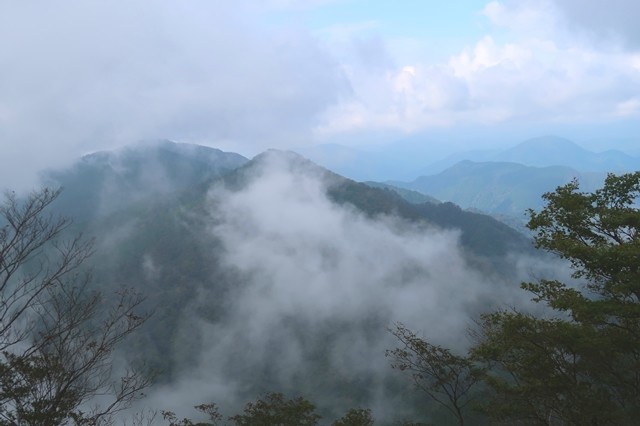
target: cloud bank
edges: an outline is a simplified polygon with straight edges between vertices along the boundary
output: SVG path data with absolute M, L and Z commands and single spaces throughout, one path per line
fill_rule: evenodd
M 507 124 L 523 124 L 543 126 L 560 123 L 588 125 L 640 118 L 640 47 L 636 22 L 640 15 L 637 4 L 629 1 L 610 3 L 557 1 L 490 1 L 481 12 L 488 24 L 483 36 L 442 61 L 434 61 L 427 57 L 404 58 L 387 67 L 383 72 L 364 65 L 357 60 L 357 55 L 342 55 L 350 60 L 342 63 L 353 86 L 354 96 L 328 109 L 325 123 L 317 128 L 318 134 L 324 136 L 375 129 L 395 129 L 408 133 L 429 129 L 465 125 L 495 126 L 496 130 Z M 370 36 L 354 31 L 351 43 L 356 44 Z M 395 55 L 392 47 L 378 50 L 381 58 Z
M 326 181 L 315 172 L 293 172 L 279 154 L 272 154 L 243 190 L 233 192 L 219 186 L 211 191 L 210 232 L 224 247 L 220 265 L 233 272 L 234 282 L 224 293 L 210 295 L 205 288 L 201 298 L 204 307 L 211 298 L 224 297 L 226 308 L 215 323 L 195 318 L 186 319 L 185 333 L 192 336 L 199 334 L 203 345 L 197 364 L 186 367 L 180 383 L 157 390 L 146 403 L 183 413 L 185 408 L 201 402 L 216 401 L 226 413 L 266 391 L 277 391 L 304 396 L 318 404 L 320 409 L 364 405 L 371 407 L 379 419 L 402 413 L 402 395 L 383 394 L 383 385 L 390 376 L 399 377 L 390 367 L 383 353 L 397 344 L 385 329 L 398 321 L 441 344 L 462 349 L 466 344 L 466 331 L 478 311 L 489 309 L 491 305 L 522 298 L 516 284 L 508 287 L 469 266 L 459 246 L 457 233 L 398 222 L 392 218 L 370 219 L 348 207 L 335 205 L 326 196 Z M 360 395 L 350 394 L 351 386 L 358 383 Z
M 21 2 L 0 2 L 0 136 L 3 160 L 14 167 L 3 168 L 0 180 L 15 185 L 28 178 L 33 185 L 33 172 L 95 149 L 131 143 L 143 139 L 163 138 L 207 142 L 222 146 L 232 143 L 250 153 L 307 139 L 319 113 L 349 87 L 333 59 L 302 29 L 271 27 L 259 19 L 260 11 L 252 2 L 233 2 L 192 0 L 178 3 L 170 1 L 132 2 L 118 0 L 107 2 L 70 0 L 55 4 L 33 0 Z

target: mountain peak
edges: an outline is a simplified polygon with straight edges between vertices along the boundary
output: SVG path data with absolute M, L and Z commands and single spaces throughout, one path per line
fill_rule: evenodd
M 594 154 L 570 140 L 556 136 L 544 136 L 527 140 L 511 148 L 506 150 L 495 156 L 492 160 L 497 161 L 502 161 L 519 163 L 539 167 L 553 165 L 566 165 L 575 166 L 581 163 L 588 164 Z
M 516 153 L 536 153 L 544 151 L 547 154 L 555 152 L 562 153 L 579 153 L 583 155 L 590 152 L 571 140 L 557 136 L 549 135 L 526 140 L 500 154 L 501 156 L 504 155 Z
M 318 165 L 299 154 L 292 151 L 287 151 L 275 149 L 270 149 L 257 155 L 247 163 L 225 176 L 224 179 L 225 184 L 228 188 L 237 190 L 242 188 L 254 179 L 258 178 L 268 172 L 277 171 L 281 171 L 290 173 L 294 175 L 303 175 L 314 176 L 327 182 L 333 182 L 346 179 Z
M 618 151 L 613 150 L 602 153 L 596 153 L 583 148 L 574 142 L 557 136 L 544 136 L 525 141 L 495 156 L 492 160 L 515 162 L 531 166 L 540 167 L 555 165 L 564 165 L 581 171 L 614 172 L 637 170 L 640 160 Z
M 541 145 L 548 146 L 561 144 L 560 145 L 579 147 L 579 145 L 572 141 L 568 139 L 555 135 L 543 135 L 526 140 L 515 146 L 526 145 Z
M 66 187 L 58 200 L 63 214 L 82 220 L 93 216 L 98 212 L 108 214 L 122 206 L 147 198 L 157 199 L 201 185 L 226 174 L 249 161 L 237 153 L 227 153 L 220 150 L 203 146 L 176 143 L 168 141 L 159 141 L 125 147 L 112 151 L 99 151 L 84 156 L 78 162 L 68 169 L 50 171 L 44 178 L 48 185 Z

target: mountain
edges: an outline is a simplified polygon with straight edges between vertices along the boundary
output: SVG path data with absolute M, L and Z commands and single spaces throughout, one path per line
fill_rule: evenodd
M 532 166 L 541 167 L 553 165 L 565 165 L 564 162 L 568 161 L 581 163 L 590 158 L 594 153 L 582 148 L 577 144 L 567 139 L 554 136 L 544 136 L 527 140 L 501 152 L 493 156 L 492 161 L 513 162 Z
M 478 256 L 503 255 L 515 247 L 526 251 L 529 244 L 527 240 L 501 223 L 478 213 L 464 212 L 451 203 L 441 203 L 436 199 L 397 185 L 359 183 L 327 170 L 293 152 L 270 150 L 249 160 L 235 153 L 227 153 L 211 148 L 163 141 L 159 144 L 129 148 L 114 152 L 100 152 L 86 156 L 68 170 L 50 172 L 47 176 L 47 184 L 64 187 L 64 191 L 54 207 L 62 214 L 72 217 L 79 223 L 96 222 L 106 226 L 110 223 L 143 215 L 157 216 L 160 210 L 167 212 L 175 211 L 181 203 L 189 203 L 192 209 L 203 211 L 209 187 L 221 184 L 230 191 L 240 191 L 269 168 L 299 176 L 311 177 L 325 183 L 327 197 L 339 204 L 350 204 L 368 216 L 390 215 L 411 221 L 420 221 L 446 229 L 460 229 L 462 245 Z M 415 189 L 421 191 L 420 179 Z
M 337 144 L 323 144 L 298 148 L 293 150 L 319 165 L 342 175 L 358 181 L 371 180 L 400 179 L 409 179 L 416 175 L 416 170 L 420 170 L 422 163 L 422 156 L 408 155 L 403 152 L 386 149 L 380 150 L 373 150 L 359 149 Z M 397 166 L 402 163 L 402 167 Z
M 521 164 L 505 162 L 482 162 L 462 161 L 440 173 L 432 176 L 423 176 L 411 182 L 391 182 L 393 185 L 421 192 L 443 200 L 455 203 L 466 209 L 474 209 L 493 214 L 503 214 L 523 218 L 527 209 L 531 208 L 535 209 L 542 206 L 541 195 L 576 178 L 581 182 L 584 190 L 593 190 L 604 180 L 604 173 L 582 173 L 574 169 L 562 166 L 537 167 L 525 166 Z
M 396 320 L 416 324 L 445 343 L 467 327 L 472 316 L 500 302 L 498 295 L 509 295 L 520 281 L 516 259 L 537 257 L 529 239 L 485 214 L 468 212 L 451 203 L 410 203 L 393 189 L 372 187 L 338 175 L 292 152 L 270 150 L 251 159 L 206 148 L 167 144 L 87 156 L 71 169 L 49 175 L 64 178 L 64 197 L 55 207 L 64 212 L 79 212 L 85 215 L 74 230 L 96 238 L 96 253 L 90 264 L 96 287 L 108 294 L 123 286 L 134 288 L 145 294 L 152 318 L 124 349 L 122 358 L 159 370 L 160 390 L 185 389 L 191 399 L 195 388 L 201 401 L 248 401 L 267 391 L 280 391 L 313 399 L 327 418 L 337 418 L 348 406 L 364 406 L 383 399 L 391 412 L 408 418 L 416 408 L 436 417 L 437 407 L 408 397 L 410 383 L 391 371 L 383 352 L 394 343 L 385 330 Z M 174 398 L 162 395 L 163 404 Z
M 529 139 L 509 148 L 501 150 L 473 150 L 457 152 L 437 161 L 431 163 L 420 170 L 420 175 L 431 175 L 439 173 L 460 162 L 467 160 L 475 162 L 508 162 L 537 167 L 560 166 L 569 167 L 581 172 L 619 172 L 632 171 L 640 169 L 640 157 L 632 156 L 621 151 L 612 149 L 599 152 L 588 150 L 567 139 L 555 136 L 546 136 Z
M 514 162 L 530 166 L 543 167 L 557 165 L 569 167 L 582 171 L 613 172 L 631 171 L 640 169 L 640 158 L 635 158 L 620 151 L 612 150 L 596 153 L 585 149 L 570 140 L 553 136 L 545 136 L 525 141 L 492 157 L 491 161 Z
M 360 180 L 372 179 L 372 176 L 380 176 L 386 174 L 387 171 L 381 161 L 373 154 L 367 151 L 336 144 L 323 144 L 295 149 L 296 152 L 316 163 L 345 176 Z
M 555 136 L 544 136 L 526 140 L 514 146 L 504 149 L 478 150 L 469 150 L 470 142 L 460 148 L 455 152 L 443 150 L 441 141 L 415 141 L 410 145 L 404 145 L 399 143 L 367 149 L 363 148 L 357 149 L 335 144 L 320 145 L 301 148 L 297 151 L 318 164 L 353 179 L 361 181 L 409 181 L 417 177 L 438 174 L 462 161 L 467 160 L 478 162 L 511 162 L 533 167 L 565 166 L 583 173 L 592 172 L 622 172 L 640 170 L 640 159 L 632 142 L 623 147 L 633 155 L 614 149 L 610 149 L 599 152 L 588 150 L 570 140 Z M 606 146 L 606 142 L 600 141 L 596 146 Z
M 618 137 L 605 137 L 607 138 L 599 137 L 581 141 L 582 146 L 595 152 L 600 152 L 613 149 L 624 152 L 632 156 L 640 158 L 640 138 L 636 137 L 628 137 L 624 138 Z
M 419 204 L 426 203 L 439 204 L 442 202 L 435 198 L 417 191 L 407 189 L 384 183 L 378 182 L 367 181 L 363 183 L 369 186 L 377 188 L 388 189 L 395 192 L 399 195 L 405 200 L 413 204 Z
M 337 144 L 323 144 L 293 149 L 298 153 L 320 165 L 349 178 L 360 181 L 402 180 L 411 179 L 419 175 L 425 164 L 429 163 L 442 156 L 442 149 L 438 149 L 436 144 L 430 144 L 426 142 L 412 144 L 404 144 L 398 143 L 387 145 L 374 146 L 366 148 L 354 148 Z
M 469 151 L 463 151 L 452 154 L 440 160 L 436 161 L 421 169 L 419 176 L 431 175 L 439 173 L 456 164 L 462 161 L 469 160 L 476 162 L 491 161 L 492 159 L 499 151 L 493 150 L 471 150 Z
M 461 248 L 471 257 L 504 272 L 510 267 L 503 259 L 510 253 L 531 253 L 532 249 L 529 239 L 502 222 L 480 212 L 465 211 L 451 202 L 441 203 L 438 199 L 422 194 L 421 179 L 415 189 L 405 189 L 398 185 L 359 183 L 328 170 L 293 152 L 270 150 L 248 160 L 240 155 L 203 147 L 163 142 L 157 145 L 127 149 L 117 152 L 101 152 L 84 157 L 69 170 L 50 173 L 49 179 L 65 189 L 54 207 L 62 214 L 74 218 L 78 226 L 74 229 L 94 228 L 98 234 L 117 235 L 135 223 L 145 225 L 134 234 L 138 240 L 127 243 L 126 253 L 133 247 L 162 247 L 163 253 L 171 247 L 171 256 L 161 256 L 168 262 L 189 264 L 201 256 L 194 249 L 204 243 L 210 250 L 212 241 L 195 242 L 189 238 L 200 239 L 201 230 L 194 233 L 182 228 L 187 225 L 195 229 L 201 226 L 203 218 L 211 215 L 211 188 L 225 188 L 227 195 L 216 202 L 224 205 L 229 194 L 241 192 L 273 170 L 292 176 L 301 181 L 308 179 L 322 183 L 323 196 L 338 206 L 347 206 L 372 219 L 392 217 L 413 224 L 419 224 L 459 232 Z M 140 257 L 127 256 L 127 261 Z M 450 176 L 444 176 L 444 181 L 452 180 Z M 269 203 L 268 194 L 262 202 Z M 196 270 L 208 269 L 200 265 Z
M 410 221 L 424 222 L 445 229 L 457 229 L 461 231 L 461 244 L 475 256 L 496 259 L 511 252 L 530 252 L 530 241 L 521 234 L 497 220 L 485 214 L 464 211 L 458 206 L 452 203 L 441 203 L 432 197 L 428 197 L 426 202 L 416 204 L 406 200 L 392 187 L 385 185 L 379 187 L 357 182 L 334 173 L 316 164 L 293 152 L 271 150 L 257 156 L 247 163 L 222 178 L 228 188 L 239 191 L 247 185 L 253 177 L 261 175 L 265 168 L 276 167 L 299 176 L 314 176 L 324 182 L 327 196 L 333 201 L 341 205 L 351 205 L 370 217 L 394 216 Z
M 386 183 L 457 204 L 464 208 L 487 213 L 520 230 L 525 219 L 525 212 L 530 208 L 536 209 L 542 207 L 541 195 L 576 178 L 580 181 L 583 190 L 593 190 L 600 186 L 607 172 L 622 172 L 640 169 L 640 159 L 615 150 L 610 150 L 598 153 L 587 150 L 569 140 L 553 136 L 547 136 L 528 140 L 504 151 L 470 151 L 452 155 L 430 165 L 425 170 L 440 172 L 421 176 L 412 181 L 387 181 Z M 463 158 L 473 158 L 477 161 L 464 160 L 455 162 Z
M 98 216 L 104 216 L 121 209 L 130 203 L 150 197 L 162 197 L 204 183 L 235 169 L 249 160 L 240 155 L 198 145 L 182 144 L 167 141 L 161 141 L 135 147 L 129 147 L 113 152 L 102 151 L 87 155 L 67 170 L 49 171 L 44 176 L 45 184 L 51 186 L 60 186 L 65 189 L 55 204 L 62 214 L 72 217 L 77 221 L 89 220 Z

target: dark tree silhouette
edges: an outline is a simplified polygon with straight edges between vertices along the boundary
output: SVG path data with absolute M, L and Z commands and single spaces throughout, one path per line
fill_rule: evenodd
M 112 354 L 117 345 L 143 324 L 148 316 L 136 313 L 143 300 L 139 294 L 129 289 L 118 291 L 113 301 L 91 288 L 91 276 L 82 270 L 82 265 L 92 254 L 92 242 L 78 237 L 64 238 L 71 222 L 65 218 L 56 218 L 46 212 L 61 190 L 42 189 L 21 199 L 12 193 L 6 194 L 4 202 L 0 207 L 0 425 L 76 424 L 95 425 L 108 423 L 114 413 L 128 406 L 150 383 L 149 377 L 131 369 L 115 380 L 112 374 Z

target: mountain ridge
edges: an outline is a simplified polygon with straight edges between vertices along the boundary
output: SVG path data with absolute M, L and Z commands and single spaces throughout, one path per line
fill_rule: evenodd
M 480 161 L 497 161 L 518 162 L 524 165 L 543 167 L 557 165 L 570 167 L 582 172 L 626 172 L 640 169 L 640 156 L 615 149 L 606 149 L 602 151 L 594 151 L 568 139 L 552 135 L 529 138 L 506 148 L 460 150 L 447 153 L 440 151 L 429 150 L 427 141 L 412 151 L 403 149 L 401 158 L 397 158 L 401 152 L 394 152 L 394 145 L 368 150 L 362 148 L 356 149 L 336 144 L 322 145 L 298 150 L 317 163 L 356 180 L 381 181 L 409 181 L 421 176 L 437 174 L 463 160 Z
M 113 151 L 100 151 L 85 155 L 69 168 L 61 170 L 50 170 L 44 176 L 44 185 L 60 186 L 65 189 L 55 204 L 62 214 L 73 217 L 76 221 L 86 221 L 97 214 L 106 215 L 120 208 L 121 205 L 153 195 L 161 196 L 206 182 L 240 166 L 250 160 L 238 154 L 225 152 L 214 148 L 197 145 L 176 143 L 165 140 L 138 146 L 129 146 Z
M 496 303 L 495 294 L 507 294 L 515 287 L 512 278 L 521 272 L 513 258 L 532 259 L 538 255 L 528 238 L 487 215 L 465 211 L 452 203 L 409 203 L 392 189 L 372 187 L 338 175 L 293 152 L 269 150 L 231 169 L 217 170 L 217 175 L 199 174 L 186 186 L 180 173 L 166 173 L 168 191 L 153 191 L 145 187 L 141 197 L 136 196 L 145 179 L 117 188 L 115 209 L 96 211 L 73 229 L 96 238 L 96 255 L 89 264 L 98 288 L 106 293 L 123 286 L 135 289 L 148 296 L 144 306 L 155 312 L 152 319 L 126 347 L 124 357 L 162 372 L 157 380 L 166 388 L 194 375 L 237 385 L 232 396 L 243 401 L 269 388 L 323 397 L 323 409 L 334 414 L 349 404 L 362 404 L 384 390 L 390 397 L 392 406 L 407 409 L 418 404 L 400 397 L 409 383 L 369 368 L 343 368 L 348 353 L 341 343 L 359 340 L 366 362 L 376 366 L 388 339 L 385 329 L 391 321 L 429 317 L 425 324 L 435 328 L 444 315 L 455 316 L 455 320 Z M 89 171 L 60 175 L 68 177 L 66 191 L 103 191 L 102 180 L 85 181 Z M 140 175 L 127 168 L 115 170 L 100 160 L 82 167 L 117 173 L 117 178 Z M 129 166 L 159 166 L 153 157 L 136 154 Z M 299 349 L 297 365 L 292 365 L 281 347 L 292 342 Z M 77 194 L 66 201 L 84 204 L 88 201 Z M 281 374 L 294 368 L 295 377 Z M 192 161 L 169 154 L 168 159 Z M 203 391 L 204 398 L 220 397 Z M 459 315 L 451 307 L 464 306 Z
M 387 182 L 393 185 L 427 194 L 441 200 L 453 202 L 464 208 L 475 209 L 491 214 L 504 214 L 522 218 L 528 208 L 541 208 L 543 201 L 541 197 L 543 193 L 551 191 L 575 178 L 582 182 L 583 188 L 589 190 L 598 186 L 604 179 L 605 173 L 583 173 L 565 166 L 534 167 L 511 162 L 476 162 L 464 160 L 435 175 L 422 176 L 410 182 Z

